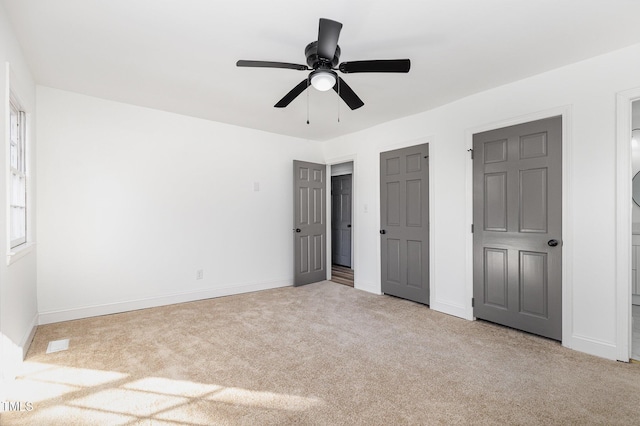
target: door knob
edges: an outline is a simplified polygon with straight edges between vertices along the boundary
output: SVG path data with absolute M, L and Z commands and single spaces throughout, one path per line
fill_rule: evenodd
M 301 231 L 301 229 L 300 228 L 296 228 L 295 231 L 296 233 L 300 233 Z
M 351 224 L 349 224 L 348 223 L 347 228 L 351 228 Z
M 380 230 L 380 234 L 386 234 L 386 230 Z
M 547 244 L 551 247 L 554 247 L 558 245 L 559 244 L 558 240 L 554 239 L 550 239 L 552 240 L 549 240 Z

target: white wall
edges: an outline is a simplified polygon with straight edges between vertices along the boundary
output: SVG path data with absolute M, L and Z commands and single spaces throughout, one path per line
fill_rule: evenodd
M 321 148 L 317 143 L 90 97 L 40 86 L 37 93 L 39 147 L 38 152 L 39 196 L 38 201 L 38 298 L 41 323 L 281 286 L 290 285 L 293 277 L 292 198 L 292 160 L 322 161 Z M 204 279 L 196 280 L 197 269 L 203 269 Z
M 2 5 L 0 5 L 0 115 L 0 138 L 2 146 L 0 150 L 0 214 L 0 365 L 0 375 L 3 380 L 14 378 L 18 371 L 19 365 L 34 333 L 37 318 L 36 289 L 35 247 L 31 244 L 20 259 L 10 255 L 8 239 L 8 194 L 7 190 L 9 139 L 6 123 L 9 117 L 8 104 L 10 90 L 19 99 L 21 106 L 27 113 L 29 143 L 27 147 L 28 169 L 28 183 L 32 196 L 28 200 L 30 215 L 28 225 L 30 243 L 35 240 L 34 216 L 35 170 L 34 164 L 35 142 L 33 127 L 35 120 L 35 86 L 29 70 L 24 60 L 18 43 L 8 22 Z
M 640 45 L 631 47 L 471 96 L 440 108 L 394 121 L 324 143 L 325 158 L 357 157 L 355 181 L 358 190 L 354 204 L 355 219 L 360 225 L 355 231 L 356 259 L 356 287 L 380 292 L 379 219 L 379 152 L 425 142 L 430 143 L 430 153 L 432 257 L 431 308 L 466 318 L 472 318 L 470 233 L 471 203 L 471 171 L 468 147 L 474 130 L 538 115 L 567 111 L 565 142 L 568 148 L 564 171 L 566 175 L 563 261 L 565 269 L 565 313 L 563 345 L 615 360 L 619 342 L 616 335 L 615 182 L 616 165 L 615 146 L 615 97 L 617 92 L 640 86 Z

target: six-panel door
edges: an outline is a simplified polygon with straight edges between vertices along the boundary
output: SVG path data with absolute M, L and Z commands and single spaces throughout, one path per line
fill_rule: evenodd
M 474 296 L 476 317 L 558 340 L 562 340 L 561 300 L 562 296 L 561 273 L 562 140 L 562 127 L 561 116 L 490 131 L 474 135 Z
M 326 279 L 326 248 L 325 175 L 326 169 L 325 165 L 294 160 L 293 168 L 294 182 L 294 225 L 293 229 L 294 237 L 294 286 L 308 284 L 321 281 Z
M 429 181 L 428 144 L 380 153 L 380 178 L 381 262 L 382 292 L 391 295 L 429 305 Z

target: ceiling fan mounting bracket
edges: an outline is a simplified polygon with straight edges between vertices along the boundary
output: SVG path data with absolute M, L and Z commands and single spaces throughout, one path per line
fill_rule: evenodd
M 307 62 L 308 66 L 314 70 L 320 68 L 333 69 L 338 65 L 341 52 L 340 47 L 336 46 L 335 54 L 332 60 L 330 61 L 325 58 L 321 58 L 318 54 L 318 43 L 319 42 L 315 41 L 308 44 L 305 49 L 305 55 Z

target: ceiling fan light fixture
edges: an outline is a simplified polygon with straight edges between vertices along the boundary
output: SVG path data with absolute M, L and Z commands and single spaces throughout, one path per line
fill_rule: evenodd
M 311 84 L 316 90 L 321 91 L 327 91 L 331 89 L 335 86 L 336 82 L 336 73 L 330 70 L 315 70 L 310 75 L 310 80 Z
M 339 22 L 320 17 L 318 31 L 318 38 L 307 45 L 305 49 L 306 65 L 283 62 L 248 60 L 240 60 L 235 64 L 239 67 L 278 68 L 312 72 L 273 106 L 276 108 L 285 108 L 297 97 L 312 86 L 319 91 L 328 91 L 333 88 L 338 95 L 348 106 L 352 111 L 361 107 L 365 104 L 342 78 L 338 77 L 336 70 L 346 74 L 351 73 L 406 73 L 410 71 L 411 64 L 409 59 L 384 59 L 344 62 L 340 63 L 341 48 L 338 44 L 339 36 L 343 25 Z

